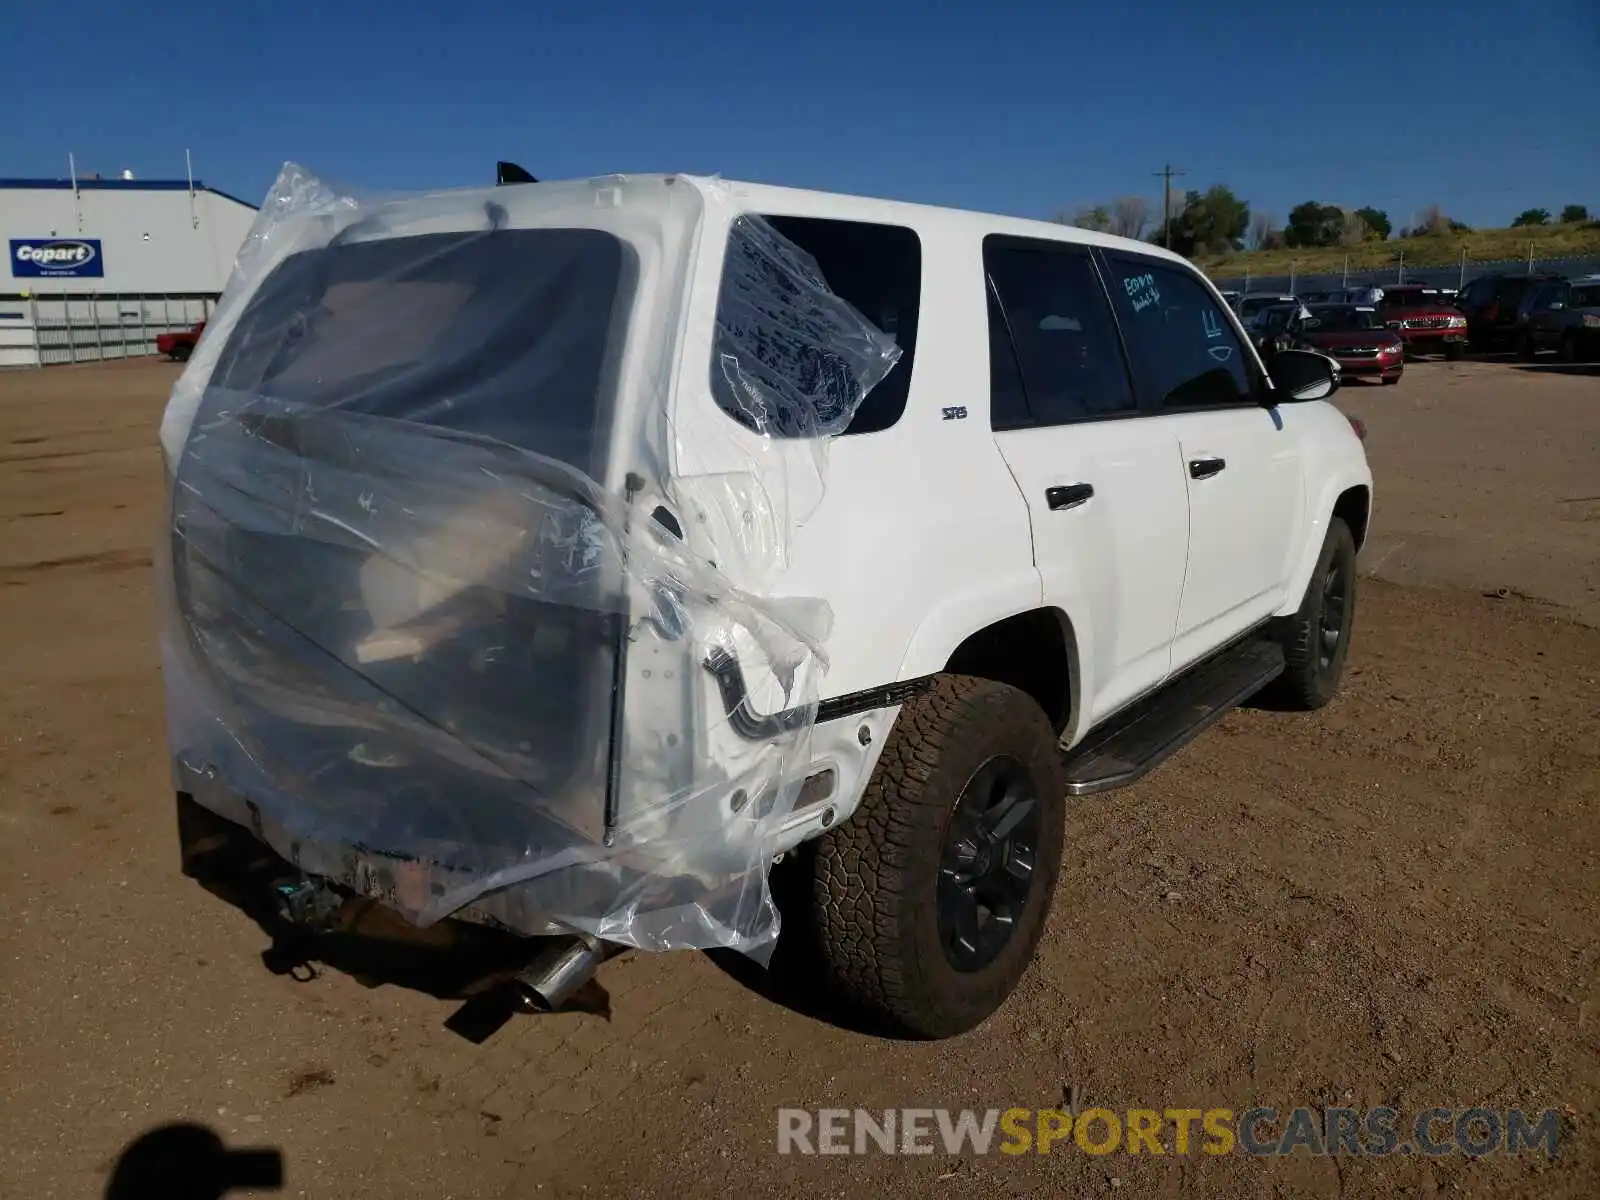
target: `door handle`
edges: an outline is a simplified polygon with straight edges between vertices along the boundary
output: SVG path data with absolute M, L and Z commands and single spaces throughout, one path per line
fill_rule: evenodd
M 1189 461 L 1189 472 L 1192 478 L 1199 480 L 1212 477 L 1224 470 L 1226 466 L 1225 460 L 1221 458 L 1202 458 Z
M 1087 502 L 1094 494 L 1093 486 L 1085 483 L 1048 487 L 1045 493 L 1048 508 L 1053 511 L 1075 508 Z

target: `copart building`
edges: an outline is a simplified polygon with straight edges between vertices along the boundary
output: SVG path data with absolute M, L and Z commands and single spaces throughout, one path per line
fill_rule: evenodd
M 0 277 L 0 367 L 46 365 L 153 354 L 156 335 L 207 319 L 230 274 L 236 254 L 257 214 L 254 206 L 193 180 L 137 180 L 124 171 L 119 178 L 0 179 L 0 243 L 6 252 L 6 274 Z

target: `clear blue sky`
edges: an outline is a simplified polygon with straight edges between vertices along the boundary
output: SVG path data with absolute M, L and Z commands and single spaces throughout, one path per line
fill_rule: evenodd
M 1122 194 L 1160 195 L 1151 173 L 1165 161 L 1187 170 L 1178 188 L 1222 182 L 1280 219 L 1300 200 L 1384 207 L 1398 226 L 1433 201 L 1472 225 L 1500 225 L 1525 207 L 1584 203 L 1600 211 L 1600 1 L 1577 0 L 1525 10 L 1485 0 L 1401 0 L 1353 5 L 1126 3 L 914 4 L 904 0 L 658 5 L 612 0 L 570 6 L 485 0 L 152 4 L 11 2 L 0 25 L 0 175 L 64 176 L 70 150 L 82 172 L 131 168 L 141 177 L 182 177 L 185 146 L 205 182 L 256 202 L 286 158 L 332 179 L 382 189 L 490 182 L 497 157 L 511 158 L 545 179 L 624 171 L 691 171 L 1038 216 Z

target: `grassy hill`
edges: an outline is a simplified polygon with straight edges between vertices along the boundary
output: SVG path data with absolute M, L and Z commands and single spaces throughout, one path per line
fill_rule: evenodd
M 1259 276 L 1287 275 L 1292 268 L 1300 274 L 1338 272 L 1344 267 L 1347 254 L 1351 271 L 1396 266 L 1403 251 L 1406 267 L 1444 267 L 1459 263 L 1464 252 L 1468 262 L 1526 260 L 1531 240 L 1535 260 L 1600 255 L 1600 221 L 1536 227 L 1489 229 L 1446 235 L 1425 235 L 1345 247 L 1280 249 L 1198 257 L 1195 264 L 1209 274 L 1231 277 L 1249 273 Z

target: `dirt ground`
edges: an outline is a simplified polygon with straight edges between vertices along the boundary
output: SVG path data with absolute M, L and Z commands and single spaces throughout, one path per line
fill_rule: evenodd
M 336 969 L 275 974 L 260 926 L 180 873 L 167 775 L 148 548 L 158 525 L 157 418 L 177 368 L 145 362 L 0 375 L 0 1197 L 100 1196 L 121 1151 L 146 1130 L 177 1120 L 210 1127 L 227 1145 L 280 1151 L 288 1197 L 1040 1195 L 1594 1197 L 1600 1183 L 1600 375 L 1579 369 L 1486 362 L 1413 365 L 1399 388 L 1347 388 L 1339 402 L 1366 421 L 1378 495 L 1345 691 L 1311 717 L 1243 709 L 1134 789 L 1071 804 L 1066 862 L 1042 954 L 1016 997 L 975 1034 L 931 1046 L 870 1038 L 813 1017 L 800 996 L 708 955 L 626 956 L 601 968 L 609 1012 L 517 1017 L 479 1045 L 445 1027 L 457 1003 Z M 779 1107 L 1057 1107 L 1070 1086 L 1086 1106 L 1167 1108 L 1321 1105 L 1562 1109 L 1561 1154 L 1371 1160 L 1086 1154 L 800 1158 L 775 1153 Z

